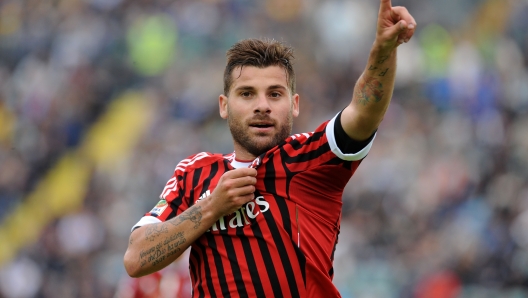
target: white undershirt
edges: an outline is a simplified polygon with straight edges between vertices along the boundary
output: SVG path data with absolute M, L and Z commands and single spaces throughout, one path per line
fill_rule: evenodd
M 240 168 L 246 168 L 250 166 L 252 162 L 250 161 L 247 162 L 243 161 L 239 161 L 235 159 L 234 158 L 232 162 L 231 160 L 231 164 L 235 169 Z

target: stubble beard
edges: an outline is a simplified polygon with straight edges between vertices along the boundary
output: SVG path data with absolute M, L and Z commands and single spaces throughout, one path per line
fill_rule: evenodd
M 291 109 L 286 120 L 278 129 L 274 136 L 251 136 L 247 126 L 237 119 L 228 110 L 228 124 L 234 141 L 249 153 L 256 157 L 269 150 L 279 144 L 292 134 L 293 119 L 292 113 Z M 266 137 L 269 140 L 261 140 Z M 263 118 L 256 116 L 259 120 Z

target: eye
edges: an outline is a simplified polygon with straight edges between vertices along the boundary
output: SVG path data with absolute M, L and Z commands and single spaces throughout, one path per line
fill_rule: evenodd
M 270 95 L 270 97 L 275 98 L 277 98 L 281 96 L 282 94 L 279 92 L 272 92 Z
M 245 91 L 240 94 L 242 97 L 250 97 L 251 96 L 251 92 L 247 91 Z

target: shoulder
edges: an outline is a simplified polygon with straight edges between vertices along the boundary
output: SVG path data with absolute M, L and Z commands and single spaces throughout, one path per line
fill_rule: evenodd
M 189 156 L 181 161 L 176 165 L 175 172 L 180 173 L 190 172 L 199 168 L 207 167 L 212 164 L 225 159 L 224 155 L 216 153 L 205 152 L 201 152 Z
M 297 134 L 292 135 L 285 140 L 285 143 L 299 143 L 301 144 L 307 142 L 311 142 L 319 140 L 324 136 L 326 132 L 326 128 L 330 121 L 331 120 L 328 120 L 319 125 L 314 131 L 310 132 L 299 133 Z

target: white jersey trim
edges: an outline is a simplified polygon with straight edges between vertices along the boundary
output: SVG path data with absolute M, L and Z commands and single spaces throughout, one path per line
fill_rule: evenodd
M 332 118 L 329 122 L 326 127 L 326 133 L 329 144 L 332 152 L 338 157 L 343 160 L 351 161 L 355 161 L 363 159 L 369 152 L 371 148 L 376 135 L 372 139 L 363 149 L 356 153 L 350 154 L 343 153 L 337 145 L 334 132 L 335 120 L 338 114 Z
M 162 221 L 155 217 L 151 216 L 144 216 L 132 227 L 131 232 L 135 229 L 137 228 L 145 225 L 158 223 L 162 222 Z

